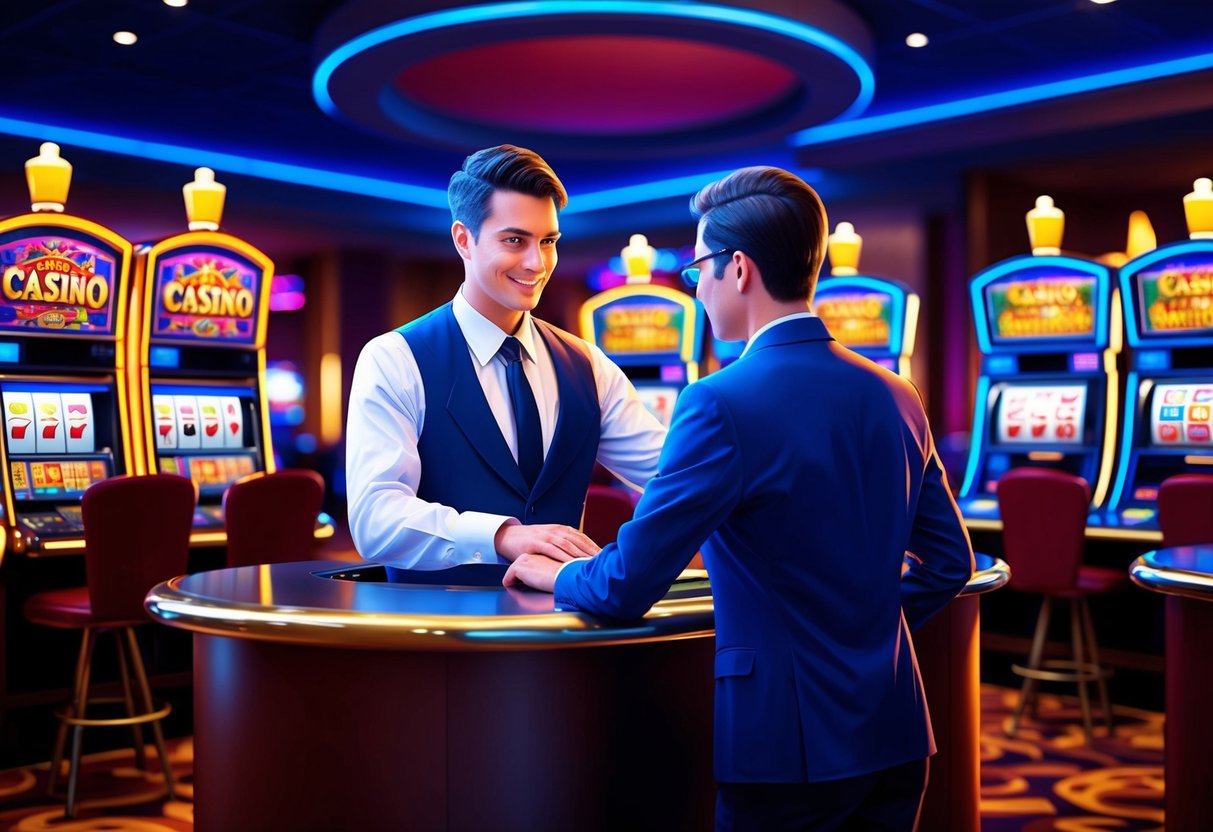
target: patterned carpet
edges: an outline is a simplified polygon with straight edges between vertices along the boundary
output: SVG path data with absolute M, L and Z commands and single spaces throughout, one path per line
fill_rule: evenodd
M 1084 745 L 1077 702 L 1047 694 L 1041 697 L 1036 718 L 1025 720 L 1016 739 L 1006 738 L 1001 729 L 1013 706 L 1016 693 L 1003 687 L 982 686 L 982 832 L 1105 832 L 1110 829 L 1143 832 L 1163 829 L 1162 714 L 1117 707 L 1115 736 L 1109 740 L 1098 727 L 1093 748 Z M 169 755 L 177 781 L 177 800 L 165 801 L 162 775 L 137 771 L 131 749 L 88 755 L 78 788 L 78 819 L 64 821 L 62 803 L 46 796 L 45 787 L 50 764 L 44 763 L 0 772 L 0 832 L 189 832 L 193 829 L 192 738 L 169 741 Z M 154 752 L 149 748 L 150 766 L 158 771 Z

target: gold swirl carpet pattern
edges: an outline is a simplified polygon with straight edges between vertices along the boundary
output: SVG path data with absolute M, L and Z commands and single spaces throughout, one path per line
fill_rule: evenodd
M 1111 738 L 1098 726 L 1093 747 L 1084 744 L 1077 701 L 1042 693 L 1035 717 L 1025 719 L 1016 738 L 1008 738 L 1002 730 L 1015 703 L 1016 692 L 1002 687 L 982 686 L 981 806 L 983 832 L 1158 832 L 1163 829 L 1163 714 L 1115 706 L 1115 734 Z M 177 785 L 177 799 L 165 800 L 164 781 L 153 748 L 148 749 L 150 773 L 136 769 L 130 748 L 88 755 L 83 762 L 77 794 L 77 819 L 69 821 L 63 818 L 63 800 L 47 796 L 48 762 L 0 771 L 0 832 L 193 832 L 192 737 L 169 740 L 168 751 Z

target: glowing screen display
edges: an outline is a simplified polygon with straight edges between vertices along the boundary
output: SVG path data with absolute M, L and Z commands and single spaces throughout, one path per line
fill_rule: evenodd
M 1082 445 L 1087 391 L 1086 385 L 1051 385 L 1045 386 L 1009 385 L 1002 391 L 997 405 L 996 438 L 999 443 L 1029 445 L 1048 444 Z
M 1213 448 L 1213 380 L 1202 383 L 1170 384 L 1159 384 L 1155 387 L 1151 404 L 1150 437 L 1152 444 L 1163 447 L 1192 447 Z

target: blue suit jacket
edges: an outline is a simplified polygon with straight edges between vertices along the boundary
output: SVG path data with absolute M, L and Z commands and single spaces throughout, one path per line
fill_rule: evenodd
M 909 628 L 950 602 L 972 573 L 972 550 L 937 456 L 919 395 L 911 384 L 835 343 L 818 318 L 783 321 L 760 335 L 739 361 L 685 389 L 678 401 L 658 469 L 629 523 L 599 556 L 563 567 L 554 586 L 558 605 L 616 617 L 639 617 L 662 595 L 700 547 L 711 579 L 716 615 L 715 775 L 719 782 L 811 782 L 853 776 L 925 757 L 935 749 Z M 915 564 L 903 577 L 907 551 Z

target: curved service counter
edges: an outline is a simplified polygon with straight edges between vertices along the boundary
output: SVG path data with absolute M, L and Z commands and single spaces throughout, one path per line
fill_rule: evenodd
M 1209 646 L 1213 638 L 1213 545 L 1172 547 L 1145 553 L 1132 564 L 1129 574 L 1134 582 L 1145 589 L 1166 594 L 1165 647 L 1165 784 L 1165 814 L 1168 829 L 1177 832 L 1195 832 L 1213 829 L 1213 793 L 1208 789 L 1209 750 L 1213 745 L 1213 712 L 1209 707 L 1209 693 L 1213 688 L 1213 664 L 1209 660 Z
M 382 566 L 315 561 L 217 570 L 179 577 L 151 591 L 146 607 L 160 622 L 194 631 L 195 749 L 195 821 L 198 832 L 279 829 L 539 830 L 546 829 L 711 828 L 714 808 L 712 769 L 713 611 L 705 572 L 689 573 L 643 620 L 620 623 L 554 610 L 552 595 L 500 587 L 503 568 L 488 566 L 443 570 L 452 587 L 385 582 Z
M 552 595 L 499 586 L 504 567 L 460 567 L 442 572 L 448 586 L 387 582 L 383 566 L 316 561 L 217 570 L 180 577 L 152 589 L 145 603 L 153 618 L 194 632 L 195 744 L 195 821 L 198 832 L 290 828 L 498 830 L 659 828 L 698 830 L 712 827 L 715 788 L 712 779 L 713 607 L 705 572 L 690 569 L 641 621 L 618 622 L 553 609 Z M 933 705 L 940 754 L 932 761 L 931 788 L 955 808 L 971 799 L 952 784 L 977 783 L 977 736 L 968 732 L 968 714 L 977 708 L 975 598 L 961 598 L 922 629 L 942 627 L 944 651 L 963 641 L 962 656 L 931 657 L 935 644 L 918 648 Z M 1005 566 L 987 557 L 965 592 L 976 593 L 1005 583 Z M 945 714 L 966 698 L 971 703 L 960 721 Z M 974 770 L 958 778 L 948 773 L 955 759 Z

